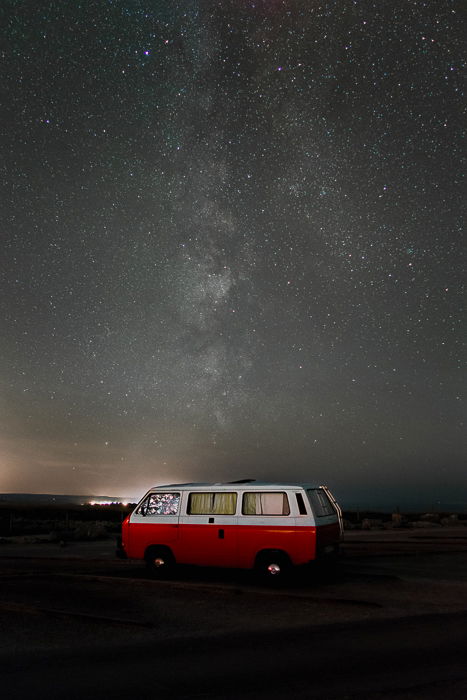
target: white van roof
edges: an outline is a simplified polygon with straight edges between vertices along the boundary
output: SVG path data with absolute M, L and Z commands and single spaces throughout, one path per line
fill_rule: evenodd
M 321 488 L 320 484 L 305 482 L 275 482 L 257 481 L 253 479 L 246 479 L 230 482 L 211 482 L 177 483 L 153 486 L 150 490 L 170 489 L 189 490 L 196 490 L 215 489 L 221 491 L 232 491 L 238 489 L 244 490 L 255 489 L 279 490 L 300 488 L 309 489 L 314 489 Z

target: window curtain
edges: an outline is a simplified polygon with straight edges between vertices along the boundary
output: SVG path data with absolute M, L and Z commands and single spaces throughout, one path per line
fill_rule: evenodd
M 227 514 L 231 515 L 235 514 L 236 508 L 236 502 L 237 494 L 233 493 L 214 493 L 214 500 L 211 513 L 216 514 Z
M 260 494 L 252 493 L 245 493 L 243 497 L 243 513 L 246 515 L 257 515 L 257 497 Z
M 285 499 L 285 494 L 281 493 L 265 493 L 261 494 L 261 509 L 262 514 L 273 515 L 287 515 L 289 512 L 288 505 Z
M 282 493 L 245 493 L 243 499 L 243 513 L 246 515 L 288 515 L 290 511 L 286 494 Z
M 190 499 L 189 514 L 195 514 L 220 515 L 222 514 L 231 515 L 235 514 L 237 493 L 227 493 L 190 493 Z
M 192 514 L 208 514 L 211 512 L 212 494 L 210 493 L 190 493 L 190 507 L 189 512 Z

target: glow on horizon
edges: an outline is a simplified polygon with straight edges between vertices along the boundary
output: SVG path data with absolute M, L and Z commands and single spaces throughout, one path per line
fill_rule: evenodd
M 93 500 L 88 502 L 87 505 L 96 506 L 104 506 L 119 505 L 126 506 L 130 503 L 135 502 L 137 501 L 122 501 L 114 500 L 116 501 L 102 500 Z

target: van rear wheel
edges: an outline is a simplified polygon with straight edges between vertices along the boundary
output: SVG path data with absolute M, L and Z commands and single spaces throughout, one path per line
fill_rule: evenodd
M 255 566 L 255 570 L 259 577 L 264 581 L 268 581 L 272 583 L 283 581 L 290 572 L 291 564 L 287 555 L 283 552 L 271 550 L 269 551 L 261 552 L 257 557 Z
M 173 555 L 169 548 L 161 547 L 151 547 L 146 551 L 145 558 L 146 568 L 152 577 L 162 578 L 168 575 L 175 565 L 175 560 Z

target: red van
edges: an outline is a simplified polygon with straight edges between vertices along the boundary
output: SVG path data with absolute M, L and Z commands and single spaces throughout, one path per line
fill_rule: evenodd
M 342 511 L 327 487 L 304 483 L 269 483 L 252 480 L 244 480 L 230 483 L 202 483 L 172 484 L 151 488 L 123 523 L 121 543 L 117 552 L 120 557 L 143 560 L 152 571 L 164 570 L 176 563 L 209 566 L 257 569 L 271 576 L 278 576 L 291 566 L 305 564 L 324 556 L 337 554 L 342 536 Z

